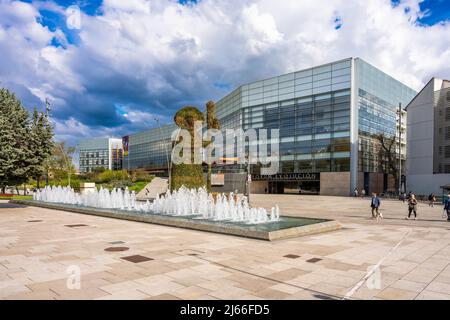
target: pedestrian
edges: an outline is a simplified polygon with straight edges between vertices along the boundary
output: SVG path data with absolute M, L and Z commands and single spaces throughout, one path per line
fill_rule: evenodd
M 404 204 L 405 202 L 407 197 L 406 192 L 403 192 L 402 195 L 402 200 Z
M 447 215 L 447 221 L 449 221 L 450 223 L 450 192 L 447 196 L 447 199 L 445 200 L 444 207 L 444 211 Z
M 366 192 L 364 188 L 361 190 L 361 196 L 363 199 L 366 195 Z
M 428 201 L 429 207 L 434 207 L 434 203 L 436 199 L 434 194 L 432 192 L 428 197 Z
M 372 218 L 374 219 L 379 217 L 383 218 L 382 217 L 379 212 L 379 209 L 381 202 L 376 193 L 372 193 L 371 205 L 370 205 L 372 209 L 371 214 L 372 212 Z
M 406 198 L 409 202 L 410 199 L 412 194 L 412 191 L 409 191 Z
M 354 196 L 355 198 L 358 197 L 358 190 L 356 187 L 354 190 Z
M 406 219 L 409 219 L 411 215 L 412 212 L 414 212 L 414 219 L 417 220 L 417 203 L 418 203 L 414 194 L 411 194 L 411 195 L 408 201 L 408 217 L 407 215 Z

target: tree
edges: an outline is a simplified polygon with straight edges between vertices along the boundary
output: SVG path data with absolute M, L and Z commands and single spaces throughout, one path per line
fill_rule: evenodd
M 204 115 L 196 107 L 190 106 L 186 106 L 177 112 L 174 117 L 174 122 L 182 129 L 188 130 L 191 136 L 191 152 L 190 156 L 191 162 L 190 164 L 185 163 L 172 165 L 171 184 L 172 190 L 176 190 L 182 186 L 189 188 L 198 188 L 204 186 L 203 172 L 201 164 L 194 164 L 194 127 L 195 121 L 204 121 Z M 176 143 L 181 141 L 181 137 L 175 142 Z
M 30 147 L 30 124 L 28 111 L 22 106 L 20 101 L 7 89 L 1 88 L 0 91 L 0 186 L 4 194 L 7 185 L 20 185 L 28 180 L 30 169 L 30 161 L 32 154 Z
M 380 165 L 383 172 L 393 175 L 395 186 L 395 190 L 399 190 L 399 184 L 398 180 L 399 174 L 398 162 L 399 156 L 397 150 L 398 143 L 395 136 L 388 137 L 383 134 L 378 134 L 377 139 L 380 143 L 379 155 L 380 157 Z
M 53 130 L 48 119 L 47 114 L 39 113 L 35 107 L 31 120 L 28 112 L 11 91 L 1 88 L 0 91 L 0 187 L 4 193 L 7 185 L 16 186 L 28 181 L 31 176 L 35 178 L 43 174 L 44 168 L 44 164 L 51 152 L 53 141 Z
M 51 155 L 45 165 L 45 167 L 47 174 L 53 176 L 53 178 L 57 180 L 61 180 L 65 178 L 70 174 L 75 173 L 75 167 L 72 162 L 73 156 L 75 152 L 75 147 L 66 146 L 65 141 L 54 143 Z
M 212 101 L 208 101 L 206 105 L 207 117 L 207 129 L 220 129 L 220 125 L 219 121 L 215 116 L 215 103 Z M 210 192 L 211 190 L 211 166 L 212 168 L 210 161 L 208 161 L 207 166 L 207 182 L 206 186 L 208 191 Z M 207 142 L 204 146 L 206 147 L 211 142 Z
M 52 153 L 54 147 L 53 136 L 53 129 L 48 118 L 47 114 L 37 112 L 36 107 L 33 112 L 32 121 L 30 142 L 33 155 L 30 161 L 30 176 L 34 178 L 37 182 L 37 187 L 40 188 L 40 180 L 46 171 L 46 163 Z

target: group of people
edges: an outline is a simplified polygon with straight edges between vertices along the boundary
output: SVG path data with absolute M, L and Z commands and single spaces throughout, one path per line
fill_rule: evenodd
M 404 219 L 410 219 L 412 214 L 414 214 L 414 219 L 417 220 L 417 208 L 418 202 L 416 196 L 411 192 L 409 192 L 408 195 L 404 195 L 403 201 L 407 200 L 408 206 L 408 214 Z M 381 203 L 380 199 L 376 193 L 372 193 L 371 203 L 370 205 L 372 214 L 372 218 L 375 219 L 383 218 L 383 216 L 379 210 Z M 444 203 L 444 212 L 443 216 L 446 215 L 447 221 L 450 221 L 450 194 L 448 194 L 447 198 Z M 428 203 L 430 207 L 433 207 L 436 200 L 435 194 L 430 194 L 428 198 Z
M 357 198 L 360 194 L 361 198 L 364 198 L 366 196 L 366 192 L 365 189 L 362 189 L 360 193 L 359 192 L 357 188 L 355 188 L 354 191 L 354 197 Z

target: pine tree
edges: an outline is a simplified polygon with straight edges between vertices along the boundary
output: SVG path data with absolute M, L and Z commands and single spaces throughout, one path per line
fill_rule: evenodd
M 29 147 L 30 129 L 29 115 L 27 110 L 22 106 L 20 102 L 13 93 L 6 89 L 0 89 L 0 186 L 4 192 L 7 185 L 19 185 L 27 181 L 29 170 L 29 161 L 31 154 Z
M 0 88 L 0 187 L 4 193 L 7 186 L 16 186 L 27 182 L 30 177 L 34 178 L 39 177 L 43 174 L 44 167 L 44 163 L 51 153 L 53 145 L 53 130 L 50 124 L 47 114 L 39 113 L 35 109 L 30 120 L 28 111 L 22 106 L 20 101 L 9 90 Z
M 30 171 L 30 176 L 36 180 L 39 189 L 40 179 L 46 171 L 46 162 L 49 158 L 52 152 L 53 146 L 53 129 L 48 118 L 47 114 L 37 112 L 36 107 L 33 113 L 30 138 L 29 140 L 30 144 L 29 146 L 33 155 L 32 156 L 29 161 Z

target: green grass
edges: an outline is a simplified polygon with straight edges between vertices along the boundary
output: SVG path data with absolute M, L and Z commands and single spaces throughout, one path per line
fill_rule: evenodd
M 10 199 L 17 200 L 32 200 L 32 196 L 30 195 L 15 195 L 11 197 L 0 197 L 0 200 L 12 200 Z
M 135 182 L 134 185 L 129 187 L 130 192 L 131 191 L 135 191 L 137 193 L 141 191 L 148 183 L 149 182 L 143 181 L 137 181 L 139 182 Z

